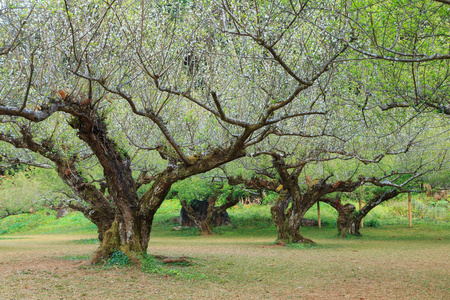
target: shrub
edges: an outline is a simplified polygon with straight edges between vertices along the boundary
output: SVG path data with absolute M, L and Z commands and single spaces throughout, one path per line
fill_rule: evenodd
M 369 219 L 365 221 L 364 222 L 364 226 L 367 227 L 371 227 L 378 228 L 382 227 L 382 222 L 377 219 L 372 218 L 370 219 Z

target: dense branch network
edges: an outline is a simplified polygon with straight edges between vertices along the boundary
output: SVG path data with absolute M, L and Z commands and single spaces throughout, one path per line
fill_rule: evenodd
M 390 186 L 400 191 L 425 172 L 416 172 L 405 181 L 398 182 L 405 171 L 380 176 L 357 176 L 330 183 L 332 175 L 310 182 L 305 190 L 298 180 L 309 163 L 322 163 L 337 160 L 358 160 L 364 164 L 378 164 L 387 156 L 402 155 L 418 145 L 414 120 L 392 119 L 394 134 L 375 127 L 384 122 L 368 96 L 362 108 L 341 98 L 341 74 L 356 51 L 369 59 L 390 60 L 390 56 L 369 52 L 357 45 L 358 37 L 349 33 L 350 23 L 339 24 L 310 1 L 281 3 L 215 1 L 190 9 L 186 6 L 142 1 L 125 6 L 120 0 L 88 6 L 65 1 L 52 15 L 46 10 L 31 10 L 25 19 L 32 21 L 31 14 L 48 21 L 36 28 L 20 25 L 0 52 L 5 65 L 1 67 L 5 88 L 0 91 L 1 141 L 43 157 L 47 162 L 34 164 L 43 167 L 51 162 L 60 177 L 76 196 L 68 205 L 82 212 L 97 225 L 102 243 L 91 261 L 98 262 L 120 249 L 132 257 L 147 251 L 154 216 L 175 182 L 210 171 L 241 158 L 257 160 L 268 154 L 272 158 L 271 175 L 268 180 L 235 178 L 229 180 L 234 183 L 240 182 L 248 188 L 264 188 L 279 193 L 279 198 L 272 208 L 272 215 L 279 231 L 279 238 L 292 242 L 305 241 L 299 232 L 301 218 L 312 205 L 328 194 L 352 191 L 368 183 L 381 187 Z M 383 134 L 384 152 L 370 155 L 358 150 L 364 134 L 370 135 L 374 146 Z M 433 56 L 415 56 L 397 61 L 415 63 L 448 58 L 437 54 Z M 85 156 L 70 154 L 63 147 L 85 148 Z M 228 199 L 227 205 L 209 209 L 212 216 L 237 200 Z M 338 35 L 324 29 L 326 24 L 344 33 Z M 71 132 L 73 141 L 64 141 L 63 131 Z M 247 7 L 249 14 L 243 16 L 241 4 Z M 392 135 L 404 142 L 388 141 Z M 366 120 L 375 115 L 379 123 Z M 91 170 L 84 169 L 89 159 Z M 54 144 L 55 135 L 63 136 Z

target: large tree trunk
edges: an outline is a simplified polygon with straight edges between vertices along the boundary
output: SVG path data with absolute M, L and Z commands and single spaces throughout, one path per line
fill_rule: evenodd
M 149 202 L 140 202 L 138 206 L 126 205 L 124 200 L 122 205 L 117 206 L 121 209 L 116 209 L 115 219 L 110 229 L 105 232 L 104 239 L 102 243 L 95 253 L 90 262 L 94 264 L 109 258 L 115 250 L 119 250 L 125 253 L 134 263 L 138 263 L 140 258 L 147 253 L 148 246 L 155 213 L 163 202 L 172 184 L 165 176 L 160 176 L 146 194 L 150 198 Z
M 204 215 L 199 211 L 196 211 L 190 204 L 183 200 L 179 200 L 186 213 L 190 219 L 194 222 L 195 226 L 199 228 L 201 234 L 204 235 L 210 235 L 214 234 L 211 227 L 213 219 L 209 217 L 213 208 L 215 201 L 210 199 L 208 202 L 207 213 L 206 211 L 206 216 L 202 216 Z
M 302 236 L 300 230 L 304 214 L 311 208 L 314 203 L 312 204 L 300 201 L 294 201 L 292 196 L 289 195 L 288 191 L 282 190 L 275 204 L 271 208 L 271 212 L 272 218 L 276 226 L 278 235 L 277 242 L 286 244 L 301 243 L 313 244 L 313 241 Z M 292 204 L 291 208 L 287 209 L 291 200 Z
M 115 250 L 120 250 L 129 256 L 131 260 L 137 261 L 138 257 L 144 255 L 147 249 L 151 225 L 154 213 L 145 215 L 142 214 L 137 193 L 136 183 L 133 178 L 130 166 L 131 162 L 130 158 L 127 153 L 108 137 L 106 126 L 100 117 L 96 113 L 92 112 L 91 113 L 81 114 L 69 123 L 74 129 L 78 130 L 78 137 L 87 143 L 94 153 L 102 167 L 108 190 L 108 194 L 114 205 L 114 220 L 110 227 L 104 226 L 99 230 L 101 238 L 101 245 L 95 253 L 91 260 L 91 263 L 97 263 L 104 259 L 108 259 Z
M 226 203 L 220 206 L 215 207 L 216 200 L 217 202 L 217 197 L 213 196 L 208 201 L 208 206 L 206 211 L 206 215 L 204 215 L 200 212 L 193 209 L 193 207 L 184 201 L 180 200 L 180 202 L 187 214 L 194 222 L 199 229 L 202 235 L 213 235 L 212 226 L 214 224 L 221 224 L 221 214 L 225 212 L 229 208 L 235 205 L 239 202 L 239 198 L 233 198 L 231 194 L 227 198 Z
M 338 213 L 337 228 L 338 226 L 338 236 L 344 238 L 350 236 L 363 236 L 360 232 L 361 226 L 361 220 L 374 208 L 378 205 L 395 197 L 399 194 L 399 190 L 393 189 L 394 190 L 387 191 L 382 194 L 376 194 L 360 209 L 362 210 L 357 211 L 354 205 L 348 203 L 343 206 L 339 198 L 323 198 L 320 200 L 334 207 Z
M 339 215 L 337 220 L 338 234 L 340 237 L 355 236 L 361 236 L 360 231 L 360 226 L 362 218 L 359 213 L 355 212 L 355 207 L 350 204 L 344 204 L 338 211 Z
M 69 203 L 68 207 L 82 212 L 86 218 L 96 225 L 98 234 L 98 239 L 102 244 L 105 237 L 106 232 L 110 229 L 114 221 L 114 210 L 106 208 L 102 209 L 89 208 L 85 208 Z
M 148 237 L 141 237 L 141 233 L 140 218 L 130 219 L 125 219 L 120 215 L 116 215 L 116 218 L 111 227 L 104 233 L 102 242 L 98 249 L 95 252 L 91 259 L 91 263 L 94 264 L 101 262 L 102 260 L 106 261 L 115 250 L 120 250 L 128 256 L 133 263 L 138 263 L 140 258 L 147 250 L 143 248 L 143 244 L 148 245 Z M 144 240 L 147 240 L 147 244 L 145 244 Z

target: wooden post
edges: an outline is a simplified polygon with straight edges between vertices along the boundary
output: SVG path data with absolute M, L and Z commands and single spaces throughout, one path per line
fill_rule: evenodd
M 317 204 L 318 220 L 318 228 L 321 229 L 321 225 L 320 210 L 320 203 L 318 200 Z
M 362 201 L 363 200 L 359 199 L 359 211 L 361 211 L 362 205 Z M 361 228 L 363 228 L 363 219 L 361 219 L 360 229 Z
M 411 201 L 411 196 L 409 192 L 408 195 L 408 209 L 409 223 L 409 227 L 412 227 L 412 216 Z

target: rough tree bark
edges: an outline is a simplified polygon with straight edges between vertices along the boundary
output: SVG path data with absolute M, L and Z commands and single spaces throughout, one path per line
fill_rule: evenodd
M 361 208 L 361 210 L 357 211 L 355 206 L 351 204 L 342 204 L 340 198 L 323 198 L 319 201 L 325 202 L 335 208 L 338 213 L 337 225 L 338 229 L 338 233 L 339 237 L 344 238 L 348 236 L 363 236 L 360 232 L 361 227 L 361 220 L 374 208 L 378 205 L 395 197 L 400 193 L 397 189 L 393 189 L 382 194 L 375 194 L 364 207 Z
M 225 203 L 220 206 L 215 206 L 218 197 L 214 196 L 210 197 L 208 201 L 208 206 L 206 216 L 204 217 L 193 209 L 191 205 L 185 201 L 180 200 L 181 205 L 185 210 L 188 215 L 194 222 L 199 229 L 202 235 L 213 235 L 212 226 L 214 221 L 219 219 L 221 214 L 231 207 L 235 205 L 239 202 L 239 198 L 234 197 L 230 194 L 227 198 Z
M 271 212 L 272 218 L 276 226 L 278 235 L 277 240 L 280 243 L 292 244 L 293 243 L 300 243 L 315 244 L 312 240 L 306 238 L 301 235 L 300 230 L 304 214 L 310 209 L 312 205 L 304 205 L 307 203 L 297 202 L 293 201 L 287 190 L 283 189 L 280 193 L 278 198 L 274 205 L 271 208 Z M 289 203 L 292 201 L 292 205 L 288 210 Z

